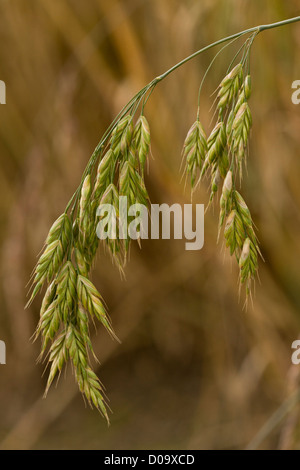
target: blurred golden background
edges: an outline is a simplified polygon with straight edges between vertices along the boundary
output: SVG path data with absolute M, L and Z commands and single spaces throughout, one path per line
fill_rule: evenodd
M 243 310 L 243 300 L 238 300 L 237 269 L 217 242 L 218 208 L 205 214 L 205 247 L 199 252 L 184 251 L 184 241 L 143 241 L 141 250 L 133 244 L 125 281 L 101 250 L 92 278 L 107 303 L 114 327 L 122 343 L 112 342 L 102 327 L 93 335 L 95 348 L 101 364 L 96 370 L 106 389 L 112 411 L 110 429 L 97 412 L 85 406 L 70 369 L 51 390 L 46 400 L 42 399 L 47 374 L 42 377 L 44 366 L 36 363 L 40 344 L 29 341 L 39 316 L 40 297 L 25 311 L 27 281 L 50 226 L 63 210 L 79 183 L 82 171 L 102 134 L 118 112 L 141 87 L 184 57 L 216 40 L 246 28 L 299 15 L 298 1 L 268 0 L 264 2 L 245 0 L 110 0 L 42 0 L 38 1 L 0 0 L 0 79 L 6 83 L 7 104 L 0 107 L 0 263 L 0 339 L 6 342 L 8 364 L 0 366 L 0 449 L 243 449 L 249 445 L 267 449 L 300 448 L 298 405 L 292 407 L 290 398 L 297 389 L 300 366 L 291 367 L 291 344 L 300 333 L 300 184 L 300 107 L 291 103 L 292 81 L 299 79 L 300 23 L 265 32 L 256 38 L 251 57 L 253 127 L 247 174 L 243 182 L 243 194 L 252 212 L 265 261 L 260 263 L 260 280 L 257 284 L 253 307 Z M 198 86 L 217 48 L 193 60 L 158 85 L 149 101 L 145 112 L 151 127 L 153 157 L 147 181 L 152 203 L 190 202 L 190 195 L 180 177 L 181 150 L 186 133 L 196 116 Z M 210 72 L 201 95 L 201 119 L 208 131 L 211 120 L 212 92 L 223 77 L 237 48 L 236 43 L 221 54 Z M 205 185 L 198 192 L 194 202 L 207 203 L 208 193 Z

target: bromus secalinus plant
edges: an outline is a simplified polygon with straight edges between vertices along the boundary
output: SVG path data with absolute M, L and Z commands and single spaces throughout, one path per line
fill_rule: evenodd
M 90 159 L 83 174 L 80 184 L 63 212 L 53 224 L 46 238 L 43 251 L 34 269 L 28 306 L 40 291 L 45 289 L 40 311 L 40 318 L 33 338 L 41 337 L 41 350 L 40 359 L 46 359 L 50 367 L 45 394 L 67 363 L 71 363 L 80 390 L 89 404 L 99 410 L 109 422 L 106 400 L 102 384 L 92 369 L 91 361 L 94 356 L 90 333 L 90 322 L 100 322 L 113 339 L 117 339 L 107 312 L 104 300 L 90 278 L 91 271 L 99 243 L 96 229 L 99 219 L 97 209 L 100 204 L 111 204 L 116 211 L 117 221 L 107 219 L 108 231 L 115 236 L 101 240 L 119 270 L 123 271 L 131 241 L 121 236 L 119 201 L 120 196 L 126 196 L 129 204 L 149 204 L 149 199 L 144 179 L 144 172 L 150 150 L 150 128 L 144 113 L 146 104 L 155 87 L 171 73 L 210 48 L 225 44 L 212 61 L 200 85 L 199 98 L 203 81 L 220 52 L 239 38 L 245 37 L 245 41 L 235 55 L 216 91 L 215 108 L 216 123 L 208 135 L 200 122 L 199 100 L 196 120 L 192 125 L 184 142 L 183 151 L 185 174 L 189 177 L 193 192 L 204 179 L 208 179 L 210 187 L 209 206 L 216 197 L 219 201 L 219 237 L 222 230 L 226 245 L 238 264 L 240 286 L 245 286 L 246 300 L 251 294 L 251 289 L 257 275 L 260 251 L 251 215 L 240 189 L 248 152 L 252 117 L 248 102 L 251 94 L 250 53 L 253 42 L 259 32 L 300 21 L 300 16 L 280 22 L 254 27 L 217 41 L 192 54 L 153 80 L 135 95 L 124 107 L 105 132 Z

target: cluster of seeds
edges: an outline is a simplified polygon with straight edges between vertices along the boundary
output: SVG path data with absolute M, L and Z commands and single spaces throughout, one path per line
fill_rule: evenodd
M 240 62 L 224 77 L 218 88 L 216 109 L 218 114 L 217 123 L 207 138 L 205 132 L 198 118 L 191 127 L 184 142 L 183 153 L 186 162 L 185 171 L 190 177 L 193 191 L 205 175 L 209 175 L 210 181 L 210 204 L 222 183 L 220 202 L 219 233 L 225 222 L 224 234 L 226 243 L 231 255 L 235 255 L 239 266 L 240 274 L 240 284 L 246 285 L 246 295 L 250 295 L 252 282 L 257 275 L 258 265 L 258 256 L 260 252 L 253 226 L 253 222 L 248 208 L 243 198 L 235 188 L 236 180 L 238 176 L 241 182 L 242 176 L 243 164 L 246 160 L 248 139 L 252 123 L 251 113 L 248 103 L 251 93 L 251 83 L 250 74 L 244 77 L 243 66 Z
M 72 364 L 80 390 L 91 406 L 95 406 L 108 420 L 105 398 L 102 385 L 90 365 L 90 354 L 94 356 L 88 324 L 96 319 L 102 324 L 112 337 L 116 338 L 101 295 L 88 277 L 100 242 L 95 230 L 98 222 L 97 209 L 99 205 L 109 203 L 115 208 L 118 221 L 119 219 L 119 196 L 127 196 L 129 205 L 137 203 L 147 204 L 149 199 L 144 181 L 144 170 L 150 147 L 150 132 L 148 123 L 144 115 L 140 116 L 134 126 L 132 114 L 126 114 L 118 120 L 110 133 L 106 147 L 102 146 L 98 158 L 98 168 L 90 166 L 84 177 L 70 215 L 67 210 L 54 222 L 47 237 L 44 250 L 36 266 L 33 276 L 33 289 L 28 305 L 47 282 L 48 286 L 42 302 L 39 321 L 34 338 L 41 336 L 42 342 L 40 359 L 45 356 L 50 342 L 51 344 L 47 355 L 50 366 L 50 370 L 45 394 L 47 393 L 52 382 L 69 360 Z M 121 270 L 124 265 L 129 247 L 129 240 L 120 238 L 119 221 L 115 229 L 115 238 L 107 237 L 104 241 L 114 260 Z M 112 223 L 108 218 L 108 233 Z

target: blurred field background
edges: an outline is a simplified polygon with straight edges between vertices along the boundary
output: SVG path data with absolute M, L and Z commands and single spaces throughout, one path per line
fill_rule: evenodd
M 243 310 L 243 300 L 238 301 L 237 268 L 216 243 L 218 211 L 210 211 L 205 217 L 205 245 L 200 252 L 184 251 L 184 241 L 143 241 L 142 250 L 133 245 L 124 282 L 103 251 L 99 253 L 92 279 L 106 300 L 114 327 L 122 343 L 112 342 L 102 327 L 94 337 L 95 349 L 101 363 L 97 371 L 106 388 L 112 410 L 110 429 L 98 414 L 85 406 L 69 369 L 46 399 L 42 399 L 46 378 L 41 364 L 36 364 L 40 344 L 29 341 L 39 316 L 40 298 L 25 312 L 26 284 L 51 224 L 62 211 L 78 184 L 86 162 L 106 128 L 122 107 L 142 86 L 190 53 L 222 37 L 259 24 L 277 21 L 299 14 L 298 1 L 268 0 L 264 2 L 245 0 L 109 0 L 42 0 L 38 1 L 0 0 L 0 79 L 6 82 L 8 104 L 0 106 L 0 306 L 0 337 L 7 345 L 7 364 L 0 366 L 0 449 L 243 449 L 249 445 L 267 449 L 300 448 L 298 405 L 286 414 L 292 403 L 290 398 L 298 389 L 300 366 L 291 367 L 291 344 L 300 334 L 300 184 L 300 108 L 291 103 L 291 81 L 299 79 L 300 23 L 263 33 L 256 38 L 251 58 L 253 127 L 248 172 L 243 185 L 243 194 L 252 212 L 265 261 L 260 263 L 261 284 L 257 283 L 253 309 Z M 146 114 L 151 126 L 153 156 L 147 181 L 152 203 L 190 203 L 190 196 L 180 179 L 181 150 L 186 133 L 196 116 L 198 86 L 208 65 L 218 48 L 204 54 L 183 67 L 158 86 L 147 105 Z M 218 58 L 203 89 L 201 101 L 201 121 L 210 130 L 212 93 L 224 75 L 237 48 L 237 44 L 225 50 Z M 204 184 L 193 202 L 207 203 L 208 194 Z M 264 435 L 256 435 L 267 422 Z

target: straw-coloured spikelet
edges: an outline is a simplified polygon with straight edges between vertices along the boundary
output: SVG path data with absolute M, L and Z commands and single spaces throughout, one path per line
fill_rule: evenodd
M 251 238 L 246 238 L 244 242 L 241 255 L 239 260 L 239 264 L 241 277 L 241 282 L 243 283 L 251 278 L 255 274 L 257 267 L 257 254 L 254 246 L 250 239 Z
M 257 250 L 255 244 L 249 239 L 251 238 L 246 238 L 239 261 L 240 275 L 240 283 L 246 285 L 246 292 L 248 296 L 251 291 L 251 283 L 255 278 L 257 271 L 258 267 L 257 254 Z
M 100 206 L 108 204 L 112 210 L 107 211 L 105 218 L 105 226 L 102 225 L 104 216 L 102 215 L 101 219 L 98 218 L 99 223 L 101 223 L 101 234 L 98 232 L 98 237 L 104 238 L 104 242 L 109 251 L 113 261 L 117 266 L 121 269 L 123 262 L 122 244 L 119 236 L 120 232 L 120 225 L 119 202 L 119 194 L 118 190 L 114 184 L 110 184 L 105 191 L 100 201 Z M 105 228 L 106 235 L 102 233 Z
M 243 86 L 245 95 L 245 99 L 248 101 L 251 95 L 252 88 L 251 83 L 251 79 L 250 75 L 247 75 L 245 78 Z
M 199 120 L 196 120 L 189 130 L 184 143 L 183 152 L 183 156 L 186 161 L 186 170 L 189 175 L 190 173 L 191 181 L 191 186 L 194 186 L 198 170 L 201 170 L 202 166 L 204 162 L 207 151 L 207 141 L 205 132 Z
M 227 173 L 229 166 L 229 161 L 227 149 L 225 148 L 222 154 L 212 166 L 211 175 L 211 189 L 210 198 L 209 202 L 211 202 L 217 192 L 222 179 L 224 179 Z
M 225 124 L 222 120 L 222 122 L 218 122 L 212 131 L 208 139 L 207 144 L 208 149 L 205 158 L 203 165 L 201 169 L 199 180 L 199 182 L 210 167 L 214 167 L 215 164 L 219 165 L 219 160 L 222 159 L 225 149 L 227 141 L 226 138 L 226 129 Z
M 71 261 L 67 261 L 62 268 L 56 281 L 57 285 L 57 303 L 59 307 L 60 317 L 66 323 L 70 320 L 76 303 L 76 292 L 77 274 Z
M 77 269 L 79 273 L 80 274 L 87 277 L 90 269 L 90 265 L 86 260 L 88 256 L 84 256 L 81 249 L 78 246 L 74 248 L 74 255 Z
M 66 347 L 69 356 L 74 366 L 76 378 L 79 385 L 80 390 L 85 396 L 91 406 L 94 405 L 106 418 L 109 422 L 106 409 L 102 386 L 98 378 L 88 365 L 88 358 L 84 340 L 79 329 L 74 326 L 75 325 L 70 324 L 66 333 Z
M 254 246 L 257 252 L 261 257 L 261 253 L 258 245 L 257 238 L 254 231 L 252 218 L 249 210 L 244 200 L 240 194 L 236 191 L 234 191 L 234 197 L 235 205 L 238 211 L 242 218 L 246 234 L 250 239 Z
M 94 190 L 93 195 L 93 199 L 99 202 L 99 199 L 103 194 L 106 189 L 109 185 L 109 184 L 113 183 L 115 167 L 116 163 L 116 156 L 113 150 L 110 148 L 103 157 L 100 162 L 97 169 L 97 173 Z
M 67 247 L 69 241 L 71 230 L 71 224 L 68 215 L 64 212 L 53 224 L 50 229 L 45 243 L 48 245 L 57 240 L 61 241 L 63 251 L 65 251 Z
M 145 116 L 141 115 L 138 120 L 135 126 L 133 138 L 139 161 L 140 165 L 141 173 L 143 176 L 145 164 L 149 153 L 150 147 L 150 128 L 147 120 Z
M 74 242 L 74 251 L 76 263 L 78 268 L 81 273 L 88 273 L 91 267 L 92 263 L 98 244 L 98 240 L 95 234 L 96 214 L 96 204 L 93 198 L 94 194 L 91 181 L 91 176 L 87 175 L 83 182 L 81 190 L 81 195 L 79 203 L 79 213 L 77 219 L 74 224 L 73 230 Z
M 222 81 L 219 86 L 218 98 L 219 98 L 217 107 L 222 114 L 226 107 L 230 105 L 237 95 L 243 78 L 243 69 L 242 64 L 239 63 L 226 75 Z
M 220 171 L 218 165 L 214 165 L 213 170 L 212 168 L 211 186 L 211 190 L 209 202 L 210 202 L 213 200 L 214 196 L 218 190 L 220 182 L 221 182 L 221 176 Z
M 68 359 L 68 351 L 66 347 L 66 333 L 64 329 L 55 340 L 52 345 L 50 349 L 49 356 L 49 362 L 51 365 L 47 383 L 44 396 L 46 396 L 53 381 L 56 375 L 60 373 L 64 365 Z
M 232 193 L 231 202 L 231 211 L 226 220 L 224 232 L 227 247 L 229 247 L 231 256 L 234 253 L 239 263 L 240 273 L 240 284 L 246 284 L 246 294 L 248 295 L 250 292 L 251 281 L 254 279 L 258 269 L 258 255 L 260 252 L 256 236 L 253 228 L 253 224 L 250 212 L 242 196 L 235 189 Z
M 57 286 L 55 280 L 49 284 L 49 285 L 44 296 L 41 307 L 40 312 L 40 317 L 41 319 L 43 315 L 51 304 L 54 299 L 56 295 Z
M 233 183 L 233 177 L 232 172 L 230 169 L 227 173 L 223 183 L 222 192 L 220 200 L 220 205 L 219 226 L 219 233 L 220 235 L 220 230 L 224 222 L 224 220 L 225 216 L 229 213 L 231 206 L 231 198 Z
M 138 203 L 142 204 L 146 204 L 148 199 L 148 195 L 145 187 L 138 173 L 135 169 L 130 161 L 125 161 L 121 168 L 119 180 L 119 192 L 120 196 L 126 196 L 127 200 L 128 206 Z
M 77 289 L 78 299 L 81 303 L 84 309 L 93 317 L 95 316 L 104 326 L 112 336 L 116 338 L 115 333 L 114 333 L 104 305 L 103 300 L 100 294 L 92 283 L 92 282 L 83 276 L 79 275 L 77 281 Z
M 90 216 L 90 211 L 91 203 L 90 205 L 91 189 L 91 179 L 89 174 L 85 178 L 82 186 L 80 202 L 79 217 L 79 225 L 80 241 L 83 245 L 85 242 L 85 240 L 89 240 L 89 235 L 92 230 Z
M 40 359 L 41 359 L 44 353 L 48 343 L 48 341 L 53 339 L 59 328 L 61 321 L 59 306 L 57 300 L 54 300 L 48 307 L 41 315 L 39 323 L 36 332 L 36 338 L 40 333 L 42 336 L 42 343 Z
M 76 314 L 77 321 L 77 325 L 82 337 L 83 341 L 86 346 L 86 348 L 90 350 L 93 354 L 95 357 L 93 350 L 92 344 L 90 339 L 89 326 L 89 319 L 88 314 L 82 305 L 80 301 L 78 301 L 77 309 Z
M 124 116 L 117 124 L 112 133 L 110 142 L 111 148 L 114 152 L 117 159 L 119 156 L 126 157 L 127 152 L 130 146 L 133 134 L 133 130 L 132 117 L 129 115 Z
M 45 392 L 45 396 L 46 396 L 53 380 L 61 371 L 66 362 L 70 359 L 74 367 L 76 379 L 80 390 L 87 399 L 89 404 L 96 407 L 106 418 L 109 423 L 109 420 L 106 409 L 105 399 L 102 390 L 101 383 L 96 375 L 88 365 L 88 357 L 85 343 L 79 330 L 71 323 L 58 337 L 54 342 L 50 349 L 49 361 L 51 365 L 50 371 Z
M 239 108 L 234 118 L 232 125 L 232 143 L 233 151 L 236 156 L 239 167 L 241 166 L 241 163 L 244 156 L 250 130 L 252 123 L 252 118 L 250 110 L 247 102 L 244 102 Z
M 30 305 L 32 301 L 42 287 L 45 281 L 50 282 L 55 276 L 59 268 L 67 250 L 71 234 L 71 224 L 68 216 L 65 212 L 54 222 L 49 232 L 45 243 L 46 247 L 39 260 L 34 271 L 34 276 L 33 283 L 34 287 L 30 298 L 26 306 Z
M 36 274 L 33 282 L 38 282 L 42 283 L 46 278 L 49 282 L 53 277 L 55 273 L 56 273 L 64 255 L 64 251 L 62 243 L 60 239 L 58 239 L 49 244 L 46 248 L 39 260 L 36 270 Z
M 239 91 L 237 102 L 234 105 L 229 114 L 227 119 L 226 130 L 228 144 L 232 153 L 235 156 L 241 179 L 242 175 L 242 163 L 245 158 L 246 152 L 246 148 L 249 136 L 250 129 L 252 125 L 252 119 L 250 110 L 247 102 L 251 94 L 251 80 L 249 75 L 247 75 Z
M 100 203 L 101 205 L 108 204 L 112 205 L 114 208 L 116 212 L 117 218 L 119 215 L 119 195 L 118 190 L 114 184 L 112 182 L 106 189 L 101 199 Z
M 236 210 L 232 210 L 229 215 L 226 221 L 224 232 L 226 242 L 226 246 L 230 248 L 230 255 L 232 255 L 239 249 L 243 246 L 243 239 L 245 234 L 242 220 L 239 214 Z

